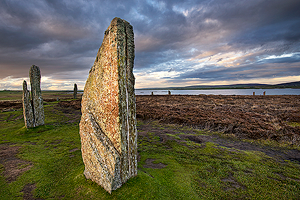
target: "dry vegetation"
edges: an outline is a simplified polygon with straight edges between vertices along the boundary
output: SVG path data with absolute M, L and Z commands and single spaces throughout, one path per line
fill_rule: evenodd
M 298 95 L 270 95 L 264 96 L 236 95 L 152 95 L 137 95 L 136 100 L 137 118 L 144 120 L 157 120 L 163 123 L 170 123 L 190 126 L 201 129 L 222 132 L 226 134 L 233 134 L 238 137 L 242 138 L 261 139 L 267 139 L 279 141 L 285 141 L 291 144 L 300 145 L 300 100 Z M 20 101 L 0 101 L 0 110 L 6 111 L 23 107 Z M 80 111 L 80 99 L 73 101 L 60 101 L 59 104 L 62 107 L 72 107 Z M 58 100 L 50 97 L 44 99 L 45 102 L 50 102 Z M 62 94 L 61 99 L 65 98 Z
M 239 137 L 257 139 L 270 139 L 279 141 L 283 140 L 293 144 L 300 144 L 300 100 L 298 95 L 262 96 L 208 95 L 180 95 L 162 96 L 137 96 L 137 117 L 143 119 L 154 119 L 166 123 L 173 123 L 192 126 L 202 129 L 221 132 L 228 134 L 233 134 Z

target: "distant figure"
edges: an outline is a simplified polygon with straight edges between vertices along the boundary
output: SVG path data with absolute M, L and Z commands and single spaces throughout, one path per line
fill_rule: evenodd
M 264 97 L 266 95 L 266 91 L 264 91 L 263 93 Z
M 255 92 L 253 92 L 253 96 L 255 96 Z
M 73 96 L 75 100 L 77 97 L 77 92 L 78 88 L 77 90 L 77 84 L 75 82 L 74 87 L 74 89 Z
M 171 91 L 168 91 L 168 95 L 171 95 Z

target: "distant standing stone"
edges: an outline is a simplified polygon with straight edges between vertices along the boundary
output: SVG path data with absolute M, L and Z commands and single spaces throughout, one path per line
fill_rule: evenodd
M 33 111 L 35 126 L 44 125 L 44 119 L 45 119 L 44 115 L 43 100 L 41 94 L 41 89 L 40 85 L 41 77 L 40 70 L 38 66 L 32 65 L 30 69 L 29 74 L 31 86 L 31 93 L 32 97 Z
M 42 125 L 44 125 L 44 115 L 43 100 L 41 94 L 41 90 L 40 86 L 41 76 L 39 67 L 32 65 L 29 71 L 29 74 L 31 86 L 31 95 L 27 88 L 27 84 L 25 80 L 24 79 L 23 86 L 23 97 L 22 95 L 23 110 L 25 125 L 28 128 L 37 126 Z
M 102 44 L 97 54 L 94 64 L 89 72 L 89 76 L 86 82 L 82 99 L 82 115 L 80 123 L 80 132 L 82 148 L 82 155 L 85 166 L 84 176 L 94 181 L 110 193 L 118 188 L 130 178 L 137 175 L 137 141 L 136 118 L 135 96 L 134 89 L 135 79 L 133 74 L 134 56 L 134 36 L 132 26 L 127 22 L 119 18 L 114 18 L 106 31 Z
M 77 84 L 75 82 L 74 87 L 73 98 L 76 99 L 77 97 L 77 92 L 78 88 L 77 90 Z
M 34 122 L 33 111 L 30 97 L 30 93 L 27 88 L 27 83 L 24 79 L 23 86 L 23 96 L 22 94 L 23 111 L 24 119 L 26 128 L 30 128 L 35 126 Z

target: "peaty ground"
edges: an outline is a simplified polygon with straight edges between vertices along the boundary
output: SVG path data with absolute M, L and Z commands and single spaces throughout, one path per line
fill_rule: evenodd
M 21 108 L 6 109 L 0 113 L 0 173 L 0 193 L 1 199 L 300 199 L 300 149 L 297 145 L 282 141 L 278 142 L 273 139 L 255 140 L 250 137 L 241 137 L 236 134 L 219 131 L 197 129 L 193 124 L 187 125 L 181 122 L 173 123 L 167 121 L 169 115 L 163 118 L 151 118 L 151 114 L 143 115 L 149 117 L 140 117 L 137 124 L 138 132 L 138 176 L 131 179 L 119 189 L 115 191 L 110 195 L 99 186 L 83 176 L 84 167 L 81 156 L 78 124 L 80 120 L 80 100 L 45 102 L 46 125 L 30 129 L 25 129 Z M 164 102 L 163 106 L 169 106 L 171 112 L 178 105 Z M 140 115 L 141 98 L 137 96 L 137 111 Z M 283 122 L 297 127 L 297 123 L 285 121 Z M 209 103 L 201 101 L 204 105 Z
M 221 132 L 228 134 L 232 134 L 240 138 L 265 139 L 288 142 L 296 145 L 300 145 L 300 100 L 299 95 L 271 95 L 267 96 L 231 95 L 175 95 L 169 96 L 165 95 L 149 96 L 137 96 L 137 117 L 144 119 L 153 119 L 158 120 L 163 123 L 169 123 L 185 125 L 207 130 Z

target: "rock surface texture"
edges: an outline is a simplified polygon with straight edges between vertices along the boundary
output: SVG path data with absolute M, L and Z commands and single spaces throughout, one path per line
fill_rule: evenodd
M 80 123 L 80 132 L 82 148 L 82 155 L 85 166 L 84 174 L 86 178 L 94 181 L 110 193 L 114 190 L 118 188 L 130 178 L 137 175 L 137 141 L 136 118 L 136 112 L 134 88 L 135 81 L 133 73 L 134 56 L 134 36 L 132 26 L 127 22 L 119 18 L 114 18 L 106 31 L 102 44 L 97 54 L 96 60 L 89 73 L 89 76 L 86 82 L 82 99 L 82 115 Z
M 40 85 L 41 77 L 40 70 L 38 66 L 32 65 L 30 69 L 29 74 L 31 86 L 31 91 L 33 110 L 34 120 L 35 126 L 44 125 L 44 118 L 45 120 L 44 114 L 43 101 L 41 93 L 41 89 Z
M 34 121 L 33 113 L 32 104 L 30 97 L 30 93 L 27 88 L 27 83 L 24 79 L 23 86 L 23 96 L 22 94 L 23 111 L 24 119 L 26 128 L 30 128 L 35 126 Z
M 30 93 L 27 88 L 27 84 L 25 80 L 24 79 L 23 86 L 23 94 L 22 98 L 23 106 L 23 110 L 25 125 L 28 128 L 37 126 L 42 125 L 44 125 L 44 119 L 45 119 L 44 115 L 43 100 L 41 94 L 41 90 L 40 86 L 41 76 L 39 67 L 32 65 L 30 69 L 29 74 L 31 85 L 31 95 L 30 97 Z
M 77 93 L 78 87 L 77 89 L 77 84 L 75 82 L 74 86 L 73 97 L 75 100 L 77 97 Z

